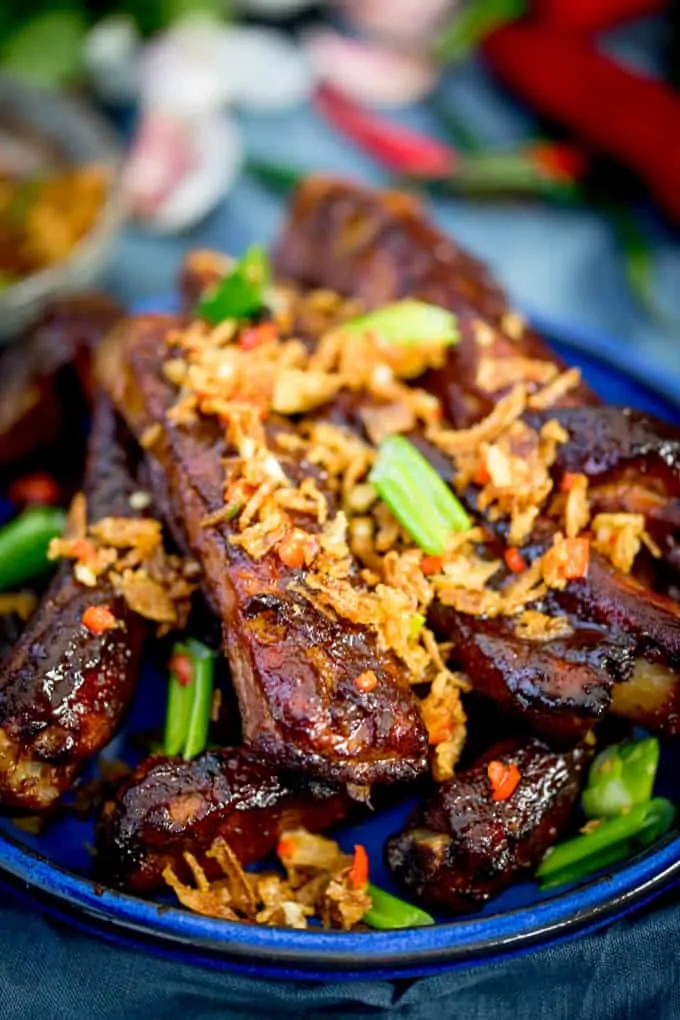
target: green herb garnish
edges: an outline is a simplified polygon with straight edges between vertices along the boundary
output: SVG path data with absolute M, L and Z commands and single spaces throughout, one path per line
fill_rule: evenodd
M 201 299 L 197 307 L 197 314 L 213 325 L 218 325 L 228 319 L 242 320 L 251 318 L 260 312 L 265 305 L 271 278 L 269 261 L 265 251 L 261 246 L 251 246 L 233 267 L 232 271 L 207 292 Z
M 450 346 L 460 342 L 457 319 L 455 315 L 443 308 L 415 299 L 404 299 L 342 324 L 341 331 L 349 333 L 372 331 L 381 339 L 391 344 L 407 347 L 435 344 Z

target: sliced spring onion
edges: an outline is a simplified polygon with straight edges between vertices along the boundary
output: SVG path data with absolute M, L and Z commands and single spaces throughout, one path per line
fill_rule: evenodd
M 163 748 L 163 752 L 170 757 L 181 753 L 185 745 L 193 696 L 193 664 L 185 644 L 174 644 L 169 679 Z M 177 672 L 172 669 L 172 662 L 177 660 L 179 656 L 184 656 L 192 665 L 192 682 L 188 683 L 180 679 Z
M 369 480 L 402 526 L 425 553 L 438 556 L 443 555 L 451 532 L 470 530 L 471 522 L 463 506 L 429 463 L 411 442 L 402 436 L 392 435 L 383 440 Z
M 168 755 L 182 754 L 185 759 L 193 758 L 206 747 L 212 701 L 215 653 L 196 639 L 189 639 L 183 643 L 174 645 L 173 658 L 184 656 L 189 660 L 191 667 L 191 676 L 188 683 L 173 670 L 170 675 L 164 737 L 164 752 Z
M 47 557 L 47 550 L 51 540 L 63 534 L 67 516 L 61 508 L 34 506 L 26 509 L 0 530 L 0 590 L 8 590 L 47 572 L 55 566 Z
M 660 755 L 659 741 L 654 736 L 638 741 L 628 741 L 608 747 L 597 756 L 591 765 L 587 785 L 582 795 L 582 807 L 587 817 L 595 819 L 615 817 L 637 804 L 648 801 L 651 797 Z
M 414 642 L 419 636 L 426 622 L 426 618 L 423 614 L 417 613 L 413 613 L 410 620 L 409 635 Z
M 536 871 L 542 889 L 547 889 L 583 878 L 602 868 L 612 864 L 651 844 L 668 830 L 675 819 L 676 809 L 671 802 L 663 798 L 656 799 L 635 805 L 628 813 L 603 821 L 597 828 L 558 845 L 549 850 Z
M 374 885 L 369 883 L 367 890 L 372 900 L 372 906 L 364 916 L 362 920 L 371 927 L 382 930 L 426 926 L 435 924 L 431 915 L 421 909 L 398 898 Z
M 407 346 L 416 346 L 420 344 L 439 344 L 449 346 L 458 343 L 460 338 L 456 316 L 445 309 L 416 299 L 404 299 L 342 324 L 342 331 L 349 333 L 373 331 L 382 339 L 394 345 Z
M 228 319 L 247 319 L 258 313 L 264 307 L 271 276 L 269 261 L 265 250 L 260 246 L 251 246 L 236 263 L 231 272 L 212 288 L 198 303 L 197 314 L 212 324 L 217 325 Z

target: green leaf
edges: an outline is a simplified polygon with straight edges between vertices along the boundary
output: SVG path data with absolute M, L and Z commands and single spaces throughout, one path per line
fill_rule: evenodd
M 0 63 L 3 69 L 9 71 L 31 84 L 48 89 L 67 84 L 78 78 L 82 68 L 81 53 L 83 40 L 87 27 L 87 22 L 82 12 L 74 7 L 59 10 L 47 11 L 27 20 L 17 28 L 2 47 Z
M 246 172 L 251 174 L 259 183 L 278 194 L 288 194 L 296 188 L 304 178 L 306 174 L 303 170 L 286 165 L 252 158 L 248 158 L 245 165 Z
M 407 347 L 422 344 L 440 344 L 444 346 L 450 346 L 459 342 L 460 338 L 456 316 L 445 309 L 416 299 L 405 299 L 386 306 L 368 314 L 344 323 L 341 328 L 343 332 L 352 333 L 368 331 L 375 332 L 381 339 L 393 344 Z
M 461 9 L 457 7 L 452 17 L 439 32 L 434 42 L 436 57 L 445 62 L 459 62 L 469 55 L 478 45 L 484 37 L 503 24 L 521 17 L 526 12 L 527 0 L 470 0 Z
M 197 314 L 212 324 L 217 325 L 228 319 L 248 319 L 261 311 L 266 302 L 266 297 L 271 278 L 269 261 L 265 250 L 260 246 L 251 246 L 235 265 L 232 271 L 210 290 L 200 301 L 197 307 Z

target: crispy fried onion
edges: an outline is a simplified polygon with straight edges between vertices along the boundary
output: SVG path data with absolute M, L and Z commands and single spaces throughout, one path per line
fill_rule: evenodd
M 511 523 L 507 542 L 512 546 L 521 546 L 531 534 L 535 522 L 554 487 L 550 472 L 560 445 L 568 440 L 568 434 L 556 420 L 549 420 L 537 431 L 519 419 L 533 400 L 545 401 L 544 389 L 530 397 L 525 384 L 519 384 L 500 400 L 484 420 L 468 429 L 454 430 L 432 427 L 429 432 L 429 439 L 452 459 L 456 470 L 455 485 L 459 492 L 464 492 L 471 483 L 479 485 L 478 507 L 492 522 L 506 517 Z M 546 389 L 563 378 L 559 375 Z
M 335 841 L 308 833 L 304 828 L 282 833 L 277 851 L 286 872 L 286 876 L 271 872 L 246 873 L 235 853 L 223 838 L 218 837 L 206 853 L 207 863 L 214 861 L 221 875 L 210 881 L 203 867 L 192 853 L 185 851 L 183 858 L 194 884 L 182 882 L 171 865 L 166 866 L 162 876 L 184 906 L 197 913 L 230 920 L 245 920 L 265 925 L 306 928 L 310 919 L 317 918 L 324 927 L 348 930 L 358 924 L 372 904 L 367 888 L 367 875 L 359 873 L 352 856 L 343 853 Z
M 660 558 L 662 553 L 658 546 L 647 532 L 645 526 L 645 519 L 642 514 L 630 513 L 600 513 L 594 517 L 591 526 L 594 534 L 593 547 L 608 558 L 616 568 L 624 572 L 630 572 L 637 554 L 644 545 L 655 558 Z
M 69 515 L 67 537 L 52 539 L 47 555 L 51 559 L 63 557 L 74 561 L 74 576 L 81 585 L 94 588 L 104 579 L 122 596 L 131 610 L 159 625 L 159 633 L 166 633 L 170 628 L 185 627 L 190 607 L 190 599 L 197 586 L 199 568 L 195 562 L 166 552 L 163 543 L 161 522 L 151 518 L 106 517 L 88 526 L 85 496 L 81 493 L 75 497 Z
M 460 699 L 460 691 L 470 686 L 465 675 L 440 672 L 434 681 L 427 696 L 420 701 L 420 708 L 428 732 L 429 742 L 433 750 L 432 773 L 436 781 L 443 781 L 452 778 L 454 774 L 454 768 L 462 752 L 466 737 L 466 718 Z

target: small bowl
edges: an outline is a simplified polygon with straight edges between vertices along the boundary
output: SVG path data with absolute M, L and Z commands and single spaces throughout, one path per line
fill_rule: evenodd
M 22 278 L 0 292 L 0 343 L 5 343 L 17 335 L 26 322 L 36 315 L 48 301 L 58 295 L 90 287 L 97 281 L 106 265 L 123 218 L 121 183 L 121 151 L 115 136 L 103 119 L 81 101 L 32 89 L 5 75 L 0 75 L 0 145 L 13 141 L 35 156 L 36 164 L 45 169 L 94 163 L 108 174 L 108 188 L 101 209 L 91 229 L 71 250 L 66 258 L 56 264 Z

